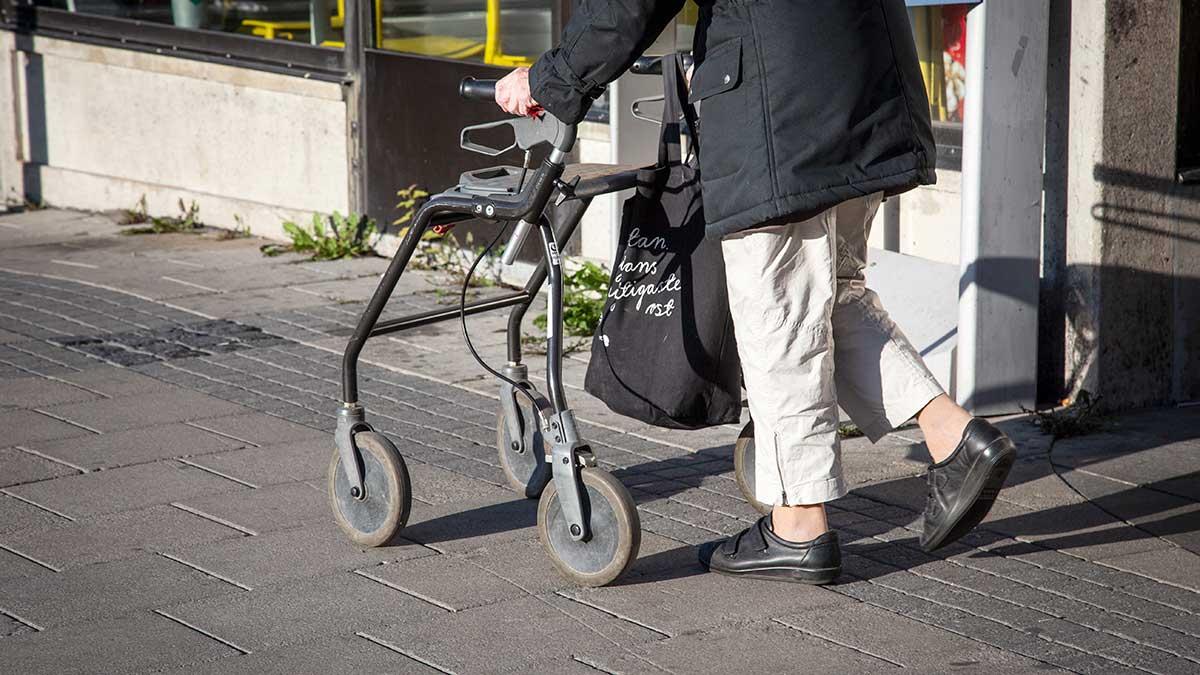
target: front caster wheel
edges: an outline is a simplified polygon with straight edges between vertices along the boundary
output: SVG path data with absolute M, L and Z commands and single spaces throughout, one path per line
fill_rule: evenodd
M 734 447 L 735 480 L 746 501 L 759 513 L 768 514 L 772 511 L 772 507 L 757 500 L 755 490 L 755 450 L 753 421 L 749 421 L 743 429 Z
M 565 577 L 581 586 L 595 587 L 607 585 L 623 574 L 637 556 L 641 539 L 640 519 L 633 501 L 625 487 L 608 472 L 594 468 L 584 468 L 579 472 L 584 486 L 583 513 L 590 526 L 590 537 L 580 542 L 571 539 L 555 486 L 552 481 L 542 494 L 538 511 L 538 531 L 543 544 L 554 564 Z
M 389 542 L 406 524 L 411 508 L 411 482 L 405 463 L 393 443 L 380 433 L 363 431 L 355 434 L 354 439 L 363 467 L 365 495 L 361 500 L 352 496 L 350 483 L 338 451 L 334 450 L 328 474 L 328 491 L 330 504 L 338 525 L 355 544 L 362 547 L 377 547 Z
M 510 486 L 518 492 L 531 499 L 537 499 L 542 493 L 551 478 L 550 467 L 546 464 L 543 437 L 536 419 L 523 406 L 517 405 L 517 411 L 521 415 L 524 432 L 523 443 L 516 443 L 509 433 L 503 409 L 497 413 L 497 444 L 499 463 Z

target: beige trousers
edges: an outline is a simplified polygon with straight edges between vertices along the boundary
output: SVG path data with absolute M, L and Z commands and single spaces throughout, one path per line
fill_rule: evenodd
M 877 295 L 864 284 L 869 226 L 880 204 L 881 194 L 851 200 L 806 221 L 754 229 L 727 236 L 722 241 L 730 303 L 755 434 L 755 482 L 757 499 L 763 503 L 789 505 L 814 504 L 834 500 L 846 492 L 839 456 L 838 404 L 873 442 L 918 413 L 928 402 L 944 391 L 882 306 Z

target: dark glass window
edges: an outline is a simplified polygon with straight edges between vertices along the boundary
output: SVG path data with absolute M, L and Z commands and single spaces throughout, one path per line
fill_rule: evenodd
M 551 47 L 554 30 L 554 13 L 559 0 L 376 0 L 374 45 L 382 49 L 419 55 L 476 61 L 503 67 L 527 66 Z
M 341 45 L 345 17 L 344 0 L 36 0 L 35 5 L 81 14 L 140 20 L 185 28 L 245 34 L 267 39 L 336 47 Z

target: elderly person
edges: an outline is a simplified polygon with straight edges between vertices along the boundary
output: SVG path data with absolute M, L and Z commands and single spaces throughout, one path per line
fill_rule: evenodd
M 812 583 L 831 583 L 841 570 L 837 533 L 829 530 L 823 505 L 846 493 L 839 457 L 839 405 L 873 442 L 915 416 L 932 457 L 921 545 L 932 551 L 961 537 L 986 516 L 1016 457 L 1013 443 L 993 425 L 966 412 L 946 395 L 864 280 L 869 226 L 883 198 L 935 181 L 935 153 L 929 111 L 905 4 L 900 0 L 702 0 L 694 47 L 697 65 L 691 84 L 691 100 L 700 104 L 700 166 L 708 235 L 722 239 L 730 303 L 755 432 L 757 500 L 773 505 L 772 513 L 741 533 L 701 548 L 701 559 L 713 572 Z M 683 0 L 580 0 L 564 31 L 562 42 L 527 69 L 514 70 L 497 86 L 496 103 L 513 114 L 525 114 L 539 105 L 566 123 L 578 123 L 604 87 L 628 69 L 684 5 Z

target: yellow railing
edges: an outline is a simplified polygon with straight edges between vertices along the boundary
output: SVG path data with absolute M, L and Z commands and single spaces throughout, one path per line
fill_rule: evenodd
M 387 38 L 383 37 L 382 0 L 375 0 L 374 22 L 376 45 L 384 49 L 454 59 L 465 59 L 481 56 L 486 64 L 507 67 L 532 66 L 533 59 L 527 56 L 510 55 L 503 53 L 502 38 L 502 13 L 500 0 L 486 0 L 485 43 L 468 38 L 440 35 L 427 35 L 398 38 Z M 294 39 L 295 32 L 306 32 L 312 28 L 309 21 L 278 21 L 247 19 L 241 23 L 251 34 L 270 39 Z M 331 28 L 343 29 L 345 20 L 345 0 L 338 0 L 336 12 L 330 19 Z M 344 47 L 344 41 L 322 41 L 322 46 Z

